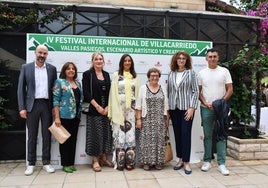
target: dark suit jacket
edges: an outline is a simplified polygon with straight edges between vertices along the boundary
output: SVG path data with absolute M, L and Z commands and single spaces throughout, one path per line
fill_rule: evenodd
M 26 109 L 29 113 L 32 110 L 35 98 L 35 62 L 34 62 L 22 65 L 22 68 L 19 77 L 18 87 L 17 91 L 18 101 L 18 111 L 24 110 Z M 52 91 L 54 83 L 54 82 L 57 78 L 57 72 L 56 67 L 46 62 L 46 66 L 48 77 L 49 104 L 50 104 L 49 109 L 53 110 L 52 109 L 53 105 L 53 96 Z
M 226 100 L 222 99 L 218 99 L 218 100 L 213 101 L 212 105 L 215 113 L 216 115 L 216 124 L 215 128 L 216 136 L 216 141 L 219 142 L 217 141 L 227 140 L 228 134 L 228 126 L 229 122 L 228 121 L 229 105 Z

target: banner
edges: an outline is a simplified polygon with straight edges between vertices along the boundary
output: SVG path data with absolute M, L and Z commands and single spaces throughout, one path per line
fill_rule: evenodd
M 27 54 L 26 62 L 31 62 L 35 61 L 35 56 L 34 51 L 39 44 L 43 44 L 47 46 L 49 51 L 47 59 L 47 62 L 56 66 L 59 73 L 63 64 L 67 62 L 74 62 L 78 69 L 78 80 L 81 81 L 83 72 L 89 69 L 91 65 L 91 55 L 95 52 L 103 52 L 105 63 L 104 70 L 111 74 L 118 70 L 120 57 L 124 54 L 130 54 L 134 61 L 135 67 L 141 86 L 147 82 L 147 73 L 148 69 L 154 67 L 160 69 L 162 74 L 160 80 L 161 84 L 166 85 L 167 81 L 167 76 L 170 71 L 170 62 L 173 54 L 179 51 L 185 51 L 191 55 L 193 62 L 193 67 L 196 73 L 207 66 L 207 62 L 205 60 L 205 56 L 207 49 L 212 48 L 212 42 L 206 41 L 197 41 L 175 40 L 160 39 L 138 38 L 114 37 L 88 36 L 41 34 L 35 34 L 29 33 L 27 36 Z M 203 133 L 200 120 L 200 113 L 198 108 L 195 114 L 192 131 L 192 141 L 191 162 L 199 162 L 203 156 L 203 141 L 202 139 Z M 77 139 L 76 164 L 91 164 L 90 157 L 85 154 L 85 144 L 86 124 L 85 115 L 82 116 Z M 57 143 L 53 137 L 51 159 L 54 165 L 60 165 L 60 156 Z M 38 139 L 38 161 L 41 161 L 41 134 L 39 134 Z M 170 133 L 172 146 L 175 148 L 174 144 L 174 139 L 172 127 L 170 125 Z M 174 148 L 174 156 L 176 156 Z

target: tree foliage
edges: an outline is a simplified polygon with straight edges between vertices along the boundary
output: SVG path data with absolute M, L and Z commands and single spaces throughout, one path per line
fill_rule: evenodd
M 259 4 L 259 3 L 268 1 L 266 0 L 230 0 L 230 4 L 235 6 L 242 10 L 247 11 L 252 10 L 256 10 Z

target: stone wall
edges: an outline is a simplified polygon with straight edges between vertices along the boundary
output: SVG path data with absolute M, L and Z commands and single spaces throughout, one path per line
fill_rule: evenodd
M 168 9 L 173 8 L 171 9 L 190 10 L 194 10 L 205 11 L 205 0 L 112 0 L 114 1 L 108 0 L 45 0 L 47 1 L 41 0 L 30 1 L 22 0 L 12 0 L 12 2 L 29 3 L 34 3 L 32 2 L 43 4 L 64 4 L 62 3 L 74 4 L 78 6 L 81 5 L 98 5 L 105 6 L 126 7 L 131 7 L 152 8 L 161 8 Z
M 263 137 L 256 139 L 241 139 L 231 136 L 229 136 L 227 142 L 227 154 L 235 159 L 242 160 L 256 160 L 260 159 L 265 160 L 263 159 L 268 159 L 268 141 L 267 137 Z

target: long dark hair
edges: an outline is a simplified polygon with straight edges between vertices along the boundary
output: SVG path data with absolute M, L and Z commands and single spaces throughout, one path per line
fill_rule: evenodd
M 72 62 L 66 62 L 62 67 L 59 77 L 59 78 L 64 79 L 66 79 L 66 73 L 65 73 L 67 69 L 69 66 L 69 65 L 73 65 L 75 70 L 75 74 L 73 79 L 75 80 L 77 77 L 77 69 L 76 65 Z
M 133 78 L 136 78 L 136 74 L 137 75 L 134 68 L 134 62 L 132 58 L 129 54 L 124 54 L 121 58 L 119 64 L 119 69 L 118 73 L 119 75 L 123 75 L 124 67 L 124 60 L 126 57 L 130 57 L 131 61 L 130 73 L 132 74 Z

